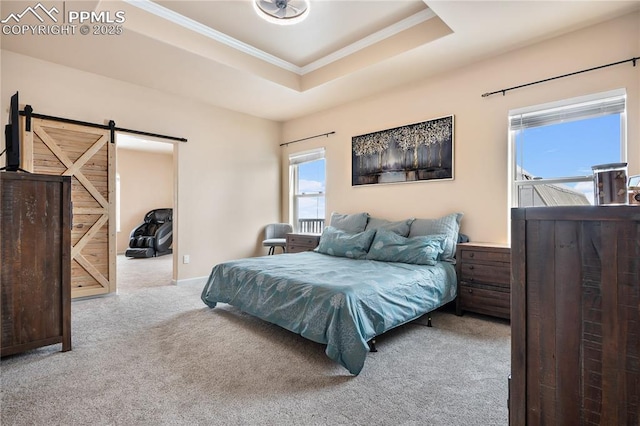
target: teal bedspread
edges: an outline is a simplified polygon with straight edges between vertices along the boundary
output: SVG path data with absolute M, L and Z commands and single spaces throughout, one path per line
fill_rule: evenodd
M 441 262 L 434 266 L 415 265 L 336 257 L 313 252 L 304 252 L 229 261 L 214 267 L 201 295 L 202 300 L 212 309 L 219 302 L 230 304 L 245 312 L 299 334 L 308 339 L 326 345 L 326 355 L 357 375 L 363 367 L 368 350 L 368 341 L 390 329 L 412 320 L 453 300 L 456 294 L 455 268 L 452 264 Z

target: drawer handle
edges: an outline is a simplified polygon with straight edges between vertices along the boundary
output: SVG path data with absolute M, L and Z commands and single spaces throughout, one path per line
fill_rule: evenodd
M 470 265 L 469 268 L 471 270 L 475 269 L 474 268 L 474 265 Z
M 473 289 L 468 289 L 468 293 L 473 293 Z
M 473 258 L 475 253 L 473 252 L 472 251 L 469 255 L 469 257 Z

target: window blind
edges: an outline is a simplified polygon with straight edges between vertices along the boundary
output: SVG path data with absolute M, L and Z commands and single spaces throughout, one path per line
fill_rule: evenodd
M 547 108 L 535 111 L 512 114 L 509 117 L 509 122 L 510 130 L 521 130 L 527 128 L 543 126 L 607 115 L 624 113 L 626 104 L 626 95 L 621 95 L 551 108 Z
M 309 162 L 324 159 L 325 157 L 325 149 L 323 148 L 313 150 L 301 153 L 291 154 L 289 157 L 289 161 L 290 165 L 295 165 Z

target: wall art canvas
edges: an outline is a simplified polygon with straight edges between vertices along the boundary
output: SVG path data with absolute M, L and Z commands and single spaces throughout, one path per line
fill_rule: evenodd
M 453 167 L 454 115 L 444 117 L 367 134 L 352 137 L 352 186 L 374 184 L 453 179 Z

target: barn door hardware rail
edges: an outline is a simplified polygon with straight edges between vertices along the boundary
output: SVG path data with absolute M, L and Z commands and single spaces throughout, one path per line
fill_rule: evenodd
M 86 122 L 78 120 L 33 113 L 33 109 L 30 105 L 26 105 L 23 111 L 18 112 L 22 115 L 26 117 L 25 129 L 30 132 L 31 128 L 31 118 L 37 118 L 84 126 L 109 130 L 111 134 L 111 143 L 115 143 L 115 132 L 121 132 L 164 139 L 181 142 L 187 142 L 187 139 L 178 137 L 142 131 L 116 127 L 114 121 L 111 119 L 107 125 L 95 123 Z
M 618 65 L 629 62 L 632 62 L 634 67 L 635 67 L 638 60 L 640 60 L 640 57 L 634 57 L 628 59 L 595 67 L 574 72 L 541 80 L 512 87 L 491 92 L 482 94 L 481 97 L 488 97 L 495 94 L 502 93 L 503 97 L 507 91 L 509 91 L 533 85 L 550 81 L 579 74 L 600 69 L 613 66 Z

